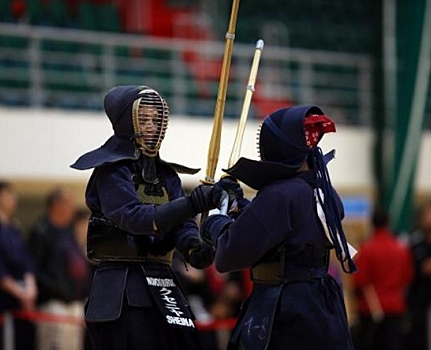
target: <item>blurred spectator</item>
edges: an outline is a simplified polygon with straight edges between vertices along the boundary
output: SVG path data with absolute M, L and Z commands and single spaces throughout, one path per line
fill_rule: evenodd
M 11 183 L 0 181 L 0 312 L 18 310 L 31 311 L 35 308 L 35 304 L 37 295 L 37 289 L 34 274 L 34 268 L 22 236 L 22 232 L 14 217 L 17 207 L 17 196 Z M 14 324 L 15 332 L 15 350 L 29 350 L 34 348 L 34 330 L 32 324 L 22 320 L 17 319 Z
M 189 300 L 190 305 L 197 321 L 204 322 L 211 321 L 212 318 L 207 309 L 208 306 L 213 299 L 212 291 L 210 290 L 204 269 L 195 269 L 189 264 L 185 262 L 183 257 L 176 251 L 174 255 L 173 264 L 173 270 L 178 274 L 178 278 Z
M 191 310 L 196 318 L 196 321 L 203 324 L 207 324 L 213 321 L 213 316 L 209 313 L 208 308 L 214 297 L 208 283 L 206 274 L 204 269 L 196 269 L 186 262 L 180 253 L 176 251 L 174 255 L 173 264 L 172 266 L 185 293 L 189 302 Z M 218 341 L 215 332 L 209 330 L 198 333 L 203 347 L 205 350 L 219 350 Z
M 81 299 L 83 303 L 86 298 L 87 298 L 90 291 L 92 279 L 97 266 L 98 265 L 87 258 L 87 239 L 88 221 L 90 217 L 90 212 L 86 207 L 77 209 L 73 220 L 73 228 L 77 245 L 76 254 L 77 260 L 82 265 L 82 269 L 76 269 L 82 271 L 82 273 L 78 273 L 77 276 L 82 276 L 82 278 L 78 278 L 76 286 L 77 288 L 77 298 Z M 89 334 L 85 332 L 84 337 L 84 349 L 91 349 Z M 82 313 L 80 316 L 84 317 L 84 306 L 81 307 Z
M 204 270 L 198 270 L 186 265 L 176 264 L 175 270 L 178 272 L 181 283 L 190 299 L 190 303 L 197 319 L 202 322 L 237 317 L 242 303 L 248 295 L 250 289 L 249 282 L 248 271 L 239 271 L 228 273 L 219 273 L 215 268 L 213 264 Z
M 91 288 L 91 283 L 94 273 L 96 269 L 97 263 L 88 259 L 87 254 L 87 239 L 88 223 L 90 216 L 90 211 L 86 207 L 77 209 L 73 221 L 73 228 L 76 242 L 77 246 L 77 251 L 80 252 L 79 257 L 77 260 L 85 262 L 86 267 L 84 268 L 85 274 L 80 283 L 82 284 L 81 293 L 77 293 L 77 297 L 83 300 L 87 298 Z
M 90 211 L 86 208 L 81 208 L 76 211 L 72 224 L 75 240 L 70 246 L 68 250 L 69 260 L 70 274 L 74 280 L 75 292 L 74 299 L 83 302 L 88 296 L 90 290 L 91 280 L 95 270 L 96 264 L 87 258 L 87 235 L 88 221 L 90 217 Z
M 214 264 L 205 270 L 207 276 L 208 282 L 213 294 L 213 299 L 208 308 L 212 318 L 216 320 L 236 319 L 240 313 L 240 309 L 242 304 L 249 294 L 251 290 L 251 283 L 249 271 L 248 269 L 226 273 L 221 273 L 217 271 Z M 217 330 L 215 335 L 219 350 L 225 350 L 232 332 L 232 329 L 221 328 Z
M 86 260 L 94 265 L 94 262 L 90 261 L 87 256 L 87 239 L 88 223 L 90 216 L 90 211 L 86 207 L 76 208 L 75 214 L 72 221 L 72 226 L 74 234 L 76 244 L 83 254 Z
M 174 258 L 173 267 L 177 274 L 183 288 L 187 296 L 194 315 L 199 322 L 204 323 L 220 320 L 235 318 L 239 315 L 240 307 L 250 291 L 251 283 L 248 270 L 229 273 L 219 273 L 212 264 L 204 270 L 195 269 L 181 259 L 181 257 Z M 231 330 L 227 329 L 217 329 L 212 330 L 207 330 L 200 334 L 201 339 L 206 350 L 214 350 L 225 349 Z
M 410 287 L 408 297 L 410 326 L 407 339 L 408 349 L 421 350 L 429 350 L 431 347 L 431 255 L 431 202 L 427 202 L 421 206 L 418 213 L 417 228 L 410 236 L 410 243 L 414 264 L 415 276 Z
M 406 292 L 413 275 L 412 259 L 408 247 L 392 234 L 389 228 L 389 215 L 385 210 L 376 209 L 372 216 L 372 230 L 371 237 L 362 246 L 359 250 L 356 260 L 358 271 L 353 277 L 353 284 L 357 298 L 357 304 L 359 320 L 356 350 L 398 350 L 403 348 L 403 331 L 402 327 L 406 312 Z
M 235 317 L 239 316 L 240 307 L 242 303 L 248 295 L 248 284 L 249 280 L 247 280 L 248 275 L 245 275 L 244 270 L 227 273 L 221 273 L 216 270 L 214 264 L 206 270 L 207 277 L 214 296 L 211 305 L 209 305 L 209 310 L 212 316 L 216 319 L 223 319 Z
M 81 248 L 82 252 L 86 255 L 87 250 L 86 247 L 87 241 L 87 237 L 88 221 L 90 217 L 90 211 L 86 208 L 80 208 L 76 210 L 72 223 L 72 224 L 77 245 Z
M 38 301 L 40 311 L 65 316 L 83 317 L 83 300 L 87 291 L 85 286 L 88 280 L 88 272 L 87 263 L 84 258 L 75 238 L 72 222 L 75 214 L 75 205 L 73 195 L 67 187 L 57 187 L 47 195 L 46 206 L 46 213 L 37 223 L 30 233 L 29 242 L 29 247 L 36 264 L 36 275 L 39 291 L 40 291 Z M 58 323 L 48 323 L 40 322 L 37 326 L 37 341 L 39 350 L 63 349 L 74 350 L 82 349 L 83 339 L 83 330 L 81 325 Z

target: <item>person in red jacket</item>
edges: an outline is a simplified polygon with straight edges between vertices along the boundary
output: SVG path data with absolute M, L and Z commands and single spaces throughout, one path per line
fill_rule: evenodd
M 413 267 L 411 254 L 406 245 L 393 235 L 389 227 L 389 215 L 387 211 L 382 209 L 375 209 L 372 215 L 372 231 L 371 236 L 360 248 L 355 261 L 359 271 L 352 276 L 354 289 L 357 297 L 356 303 L 359 321 L 356 349 L 378 350 L 398 350 L 403 348 L 403 338 L 402 325 L 406 310 L 406 291 L 413 277 Z

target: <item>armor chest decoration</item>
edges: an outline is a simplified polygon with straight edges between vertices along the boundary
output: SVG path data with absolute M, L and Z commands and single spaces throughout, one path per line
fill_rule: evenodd
M 169 201 L 169 197 L 165 185 L 160 181 L 155 184 L 150 184 L 144 183 L 135 185 L 137 193 L 139 198 L 143 204 L 153 204 L 158 205 L 166 203 Z

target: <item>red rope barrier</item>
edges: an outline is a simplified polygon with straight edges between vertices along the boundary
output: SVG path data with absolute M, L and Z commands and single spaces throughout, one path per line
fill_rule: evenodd
M 227 319 L 214 320 L 207 322 L 203 322 L 195 321 L 196 327 L 201 331 L 213 331 L 221 329 L 233 329 L 234 326 L 237 320 L 232 318 Z
M 50 313 L 35 311 L 14 311 L 13 314 L 14 317 L 19 319 L 24 320 L 35 322 L 42 322 L 59 323 L 75 325 L 82 326 L 86 326 L 83 318 L 71 316 L 61 315 Z M 195 321 L 195 324 L 198 329 L 205 332 L 214 331 L 221 329 L 233 329 L 236 322 L 236 318 L 230 318 L 226 319 L 222 319 L 203 322 Z M 4 323 L 3 322 L 3 317 L 4 316 L 0 315 L 0 324 Z
M 16 318 L 29 321 L 40 322 L 60 323 L 76 325 L 83 326 L 85 325 L 83 318 L 56 314 L 43 312 L 33 311 L 14 311 L 13 314 Z

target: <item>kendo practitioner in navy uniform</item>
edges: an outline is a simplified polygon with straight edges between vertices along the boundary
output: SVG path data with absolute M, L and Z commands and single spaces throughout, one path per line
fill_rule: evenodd
M 219 181 L 239 205 L 235 214 L 230 215 L 218 214 L 211 215 L 202 223 L 201 234 L 205 240 L 213 242 L 216 248 L 215 265 L 219 272 L 228 272 L 250 268 L 253 282 L 252 293 L 243 305 L 241 313 L 228 345 L 228 349 L 261 350 L 287 349 L 292 350 L 346 350 L 353 349 L 342 292 L 338 283 L 328 274 L 329 254 L 333 247 L 345 271 L 352 272 L 356 269 L 340 223 L 344 214 L 341 200 L 331 185 L 326 165 L 333 155 L 334 150 L 325 156 L 317 145 L 324 133 L 336 130 L 334 124 L 317 106 L 297 106 L 277 110 L 264 119 L 259 136 L 260 162 L 241 157 L 236 164 L 225 171 L 228 175 Z M 242 191 L 235 179 L 239 180 L 258 191 L 255 197 L 247 206 L 242 196 Z
M 217 207 L 223 193 L 220 187 L 203 185 L 198 186 L 186 197 L 177 172 L 193 173 L 198 170 L 163 161 L 159 156 L 159 149 L 167 128 L 169 110 L 165 99 L 154 89 L 144 86 L 116 86 L 105 95 L 104 109 L 113 127 L 114 135 L 102 146 L 81 156 L 71 167 L 80 170 L 94 168 L 86 189 L 86 203 L 91 211 L 87 236 L 87 256 L 98 263 L 85 311 L 85 320 L 93 348 L 98 350 L 177 349 L 200 349 L 198 334 L 194 325 L 192 312 L 171 268 L 172 256 L 175 248 L 182 253 L 186 261 L 196 268 L 205 268 L 213 262 L 214 248 L 201 240 L 194 217 L 199 213 L 208 211 Z

